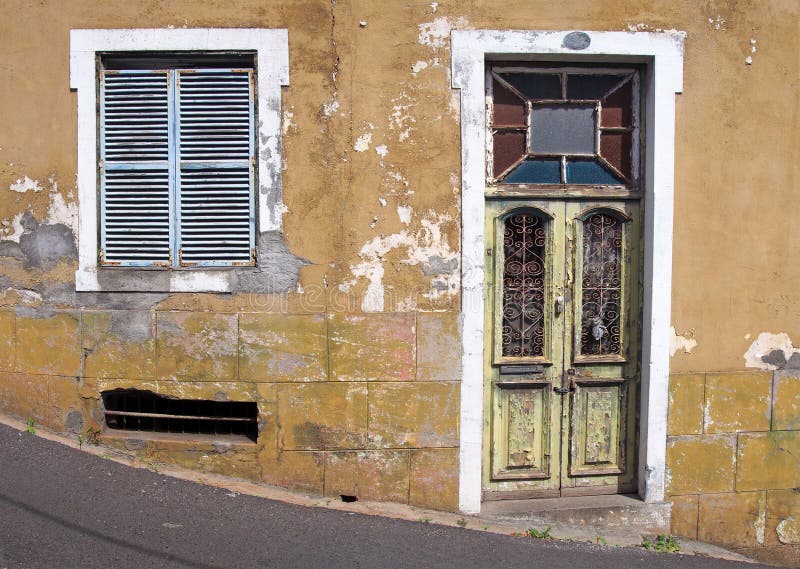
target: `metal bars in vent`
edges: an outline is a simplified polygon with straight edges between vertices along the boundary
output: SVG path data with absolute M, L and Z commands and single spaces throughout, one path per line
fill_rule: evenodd
M 148 391 L 132 389 L 117 389 L 102 392 L 103 405 L 106 424 L 110 429 L 119 430 L 195 435 L 230 435 L 246 437 L 255 442 L 258 436 L 258 408 L 256 402 L 242 402 L 180 399 L 165 397 Z
M 182 267 L 201 266 L 242 266 L 255 264 L 255 206 L 254 73 L 252 69 L 169 69 L 165 70 L 104 70 L 101 74 L 100 138 L 101 142 L 101 263 L 105 265 Z

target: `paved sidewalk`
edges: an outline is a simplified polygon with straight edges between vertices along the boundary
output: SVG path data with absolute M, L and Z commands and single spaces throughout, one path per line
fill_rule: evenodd
M 530 540 L 488 531 L 474 531 L 482 522 L 477 518 L 467 518 L 467 528 L 344 511 L 344 507 L 399 517 L 428 517 L 425 511 L 390 505 L 330 503 L 330 507 L 309 507 L 248 495 L 225 488 L 203 485 L 110 461 L 105 449 L 94 447 L 85 452 L 0 424 L 0 569 L 187 568 L 428 568 L 595 568 L 600 569 L 641 568 L 654 569 L 672 567 L 710 569 L 754 568 L 758 565 L 705 557 L 650 553 L 640 548 L 623 548 L 562 541 Z M 319 498 L 304 497 L 274 489 L 264 491 L 291 501 L 325 505 Z M 432 521 L 453 524 L 459 517 L 431 512 Z M 239 485 L 246 491 L 261 485 Z

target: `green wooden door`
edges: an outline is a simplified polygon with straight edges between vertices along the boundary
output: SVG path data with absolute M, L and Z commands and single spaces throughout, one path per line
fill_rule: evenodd
M 581 199 L 486 199 L 486 265 L 485 424 L 484 499 L 613 493 L 633 491 L 635 483 L 635 414 L 639 371 L 640 271 L 640 204 L 638 200 L 616 201 Z

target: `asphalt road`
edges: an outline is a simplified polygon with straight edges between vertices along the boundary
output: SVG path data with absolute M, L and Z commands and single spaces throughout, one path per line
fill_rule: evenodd
M 130 468 L 0 425 L 0 569 L 62 569 L 193 568 L 202 569 L 255 568 L 490 568 L 587 568 L 610 569 L 637 568 L 754 568 L 759 566 L 706 558 L 652 553 L 643 550 L 524 539 L 490 533 L 322 509 L 294 506 L 166 477 L 146 470 Z

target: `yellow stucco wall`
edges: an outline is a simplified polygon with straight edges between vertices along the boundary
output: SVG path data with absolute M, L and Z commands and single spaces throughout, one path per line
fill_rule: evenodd
M 458 443 L 460 139 L 458 96 L 450 87 L 449 31 L 453 28 L 637 30 L 686 30 L 684 94 L 677 96 L 672 322 L 676 330 L 671 372 L 702 377 L 704 398 L 714 373 L 753 371 L 759 387 L 775 365 L 761 360 L 778 349 L 788 361 L 800 340 L 800 262 L 794 206 L 799 179 L 800 5 L 794 0 L 708 1 L 640 0 L 491 1 L 407 3 L 360 0 L 298 1 L 45 1 L 1 0 L 0 44 L 3 48 L 0 145 L 0 306 L 0 406 L 63 430 L 94 424 L 99 389 L 137 384 L 169 394 L 258 399 L 263 430 L 258 446 L 201 466 L 333 495 L 362 489 L 365 495 L 450 509 L 456 505 Z M 73 253 L 42 263 L 11 250 L 30 223 L 76 227 L 76 96 L 69 88 L 69 29 L 76 28 L 168 27 L 286 27 L 289 31 L 290 86 L 283 89 L 283 237 L 291 253 L 305 260 L 297 283 L 283 294 L 75 295 Z M 721 452 L 739 452 L 738 427 L 714 432 L 712 425 L 741 423 L 743 433 L 779 431 L 772 414 L 767 425 L 744 395 L 733 398 L 735 417 L 717 421 L 694 417 L 690 433 L 671 432 L 671 462 L 681 437 L 697 437 Z M 194 465 L 198 455 L 153 443 L 136 450 Z M 739 493 L 730 476 L 720 474 L 720 488 L 671 493 L 684 503 L 706 492 Z M 670 420 L 698 410 L 672 406 Z M 733 375 L 712 380 L 732 387 L 742 380 Z M 768 504 L 771 489 L 749 488 Z M 696 395 L 695 380 L 673 379 Z M 131 319 L 137 324 L 133 335 L 118 323 Z

